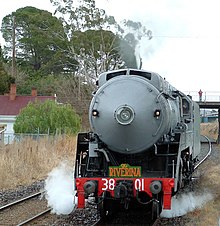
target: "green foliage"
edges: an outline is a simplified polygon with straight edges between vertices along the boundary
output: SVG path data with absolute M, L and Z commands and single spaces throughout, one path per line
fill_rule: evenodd
M 112 70 L 125 67 L 137 68 L 135 55 L 134 53 L 135 51 L 133 47 L 129 42 L 110 31 L 106 30 L 87 30 L 83 32 L 79 31 L 73 32 L 72 38 L 70 41 L 74 48 L 74 52 L 79 55 L 84 57 L 85 61 L 84 62 L 84 67 L 87 67 L 87 72 L 91 70 L 94 75 L 94 71 L 97 77 L 100 72 L 100 67 L 103 71 Z
M 6 74 L 2 74 L 1 66 L 1 62 L 0 65 L 0 95 L 4 95 L 4 94 L 9 92 L 9 85 L 10 77 Z
M 16 82 L 17 86 L 17 93 L 20 95 L 30 95 L 31 91 L 33 87 L 37 89 L 38 96 L 39 95 L 50 96 L 55 94 L 56 92 L 57 94 L 57 86 L 58 86 L 60 81 L 62 78 L 61 76 L 59 77 L 52 75 L 41 77 L 40 75 L 36 76 L 38 75 L 32 77 L 26 76 L 18 81 Z
M 10 83 L 13 82 L 12 79 L 7 73 L 4 68 L 2 55 L 1 46 L 0 47 L 0 95 L 2 95 L 8 92 L 9 90 Z
M 77 54 L 77 57 L 79 60 L 82 55 L 83 66 L 87 68 L 87 73 L 90 71 L 97 75 L 99 72 L 98 68 L 102 68 L 104 71 L 114 69 L 114 66 L 119 64 L 120 60 L 120 55 L 119 53 L 120 49 L 119 42 L 119 38 L 113 32 L 104 30 L 87 30 L 83 32 L 79 31 L 73 32 L 72 37 L 73 37 L 70 41 L 71 45 L 74 46 L 74 53 Z
M 62 63 L 69 57 L 65 53 L 66 48 L 68 40 L 63 28 L 62 22 L 47 11 L 42 10 L 32 7 L 24 7 L 26 8 L 21 8 L 3 18 L 1 30 L 6 43 L 5 51 L 6 55 L 11 56 L 12 46 L 12 32 L 13 26 L 15 26 L 16 40 L 16 49 L 17 65 L 30 72 L 39 71 L 43 74 L 58 73 L 62 71 L 66 67 L 66 63 Z
M 21 112 L 16 119 L 14 126 L 14 131 L 17 133 L 36 133 L 39 128 L 40 133 L 48 133 L 48 129 L 51 134 L 55 134 L 57 131 L 61 133 L 69 133 L 74 134 L 78 132 L 80 128 L 80 117 L 78 116 L 70 105 L 62 105 L 56 104 L 54 101 L 48 100 L 42 103 L 42 102 L 37 101 L 33 103 L 29 103 L 27 107 L 23 108 Z

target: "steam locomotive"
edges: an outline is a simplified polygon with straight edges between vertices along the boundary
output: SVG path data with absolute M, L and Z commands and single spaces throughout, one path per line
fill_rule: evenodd
M 150 208 L 153 218 L 157 218 L 163 209 L 171 209 L 171 198 L 181 188 L 192 179 L 192 175 L 200 149 L 200 127 L 199 106 L 188 96 L 173 87 L 164 79 L 156 73 L 143 70 L 129 69 L 121 69 L 102 73 L 97 81 L 98 89 L 94 92 L 89 111 L 89 118 L 92 132 L 78 133 L 74 178 L 76 193 L 78 199 L 77 208 L 84 208 L 88 198 L 93 197 L 93 202 L 97 205 L 102 217 L 108 217 L 118 206 L 128 209 L 137 204 L 141 206 Z

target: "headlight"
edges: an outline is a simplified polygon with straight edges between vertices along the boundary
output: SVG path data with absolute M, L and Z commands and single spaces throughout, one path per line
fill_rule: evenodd
M 122 125 L 126 125 L 131 124 L 131 123 L 134 119 L 134 111 L 130 106 L 124 105 L 125 106 L 120 106 L 115 112 L 115 117 L 118 123 Z
M 92 116 L 94 117 L 98 117 L 99 115 L 99 111 L 94 109 L 92 111 Z
M 89 181 L 85 182 L 85 183 L 83 187 L 86 194 L 88 195 L 95 192 L 97 187 L 97 183 L 94 181 Z
M 154 117 L 159 118 L 160 114 L 161 114 L 161 110 L 157 109 L 154 111 Z

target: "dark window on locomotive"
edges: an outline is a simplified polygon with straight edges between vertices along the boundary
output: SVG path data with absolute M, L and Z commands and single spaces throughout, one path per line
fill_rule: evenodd
M 132 70 L 130 72 L 131 75 L 136 75 L 149 79 L 147 80 L 151 80 L 151 73 L 147 72 Z
M 122 75 L 126 75 L 127 71 L 125 70 L 121 71 L 120 71 L 109 73 L 107 74 L 106 79 L 107 81 L 115 77 Z
M 182 102 L 183 113 L 184 115 L 188 115 L 190 112 L 190 106 L 189 102 L 185 99 L 183 99 Z
M 130 73 L 132 75 L 139 75 L 140 76 L 148 79 L 151 80 L 151 73 L 144 71 L 137 71 L 131 70 Z

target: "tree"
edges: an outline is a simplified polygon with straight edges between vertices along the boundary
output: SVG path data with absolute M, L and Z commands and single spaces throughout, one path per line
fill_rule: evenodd
M 95 0 L 79 0 L 75 1 L 71 0 L 50 0 L 52 4 L 56 7 L 55 14 L 57 14 L 63 22 L 67 30 L 72 32 L 73 31 L 79 30 L 84 31 L 88 29 L 95 29 L 97 30 L 102 29 L 106 29 L 107 26 L 114 25 L 116 24 L 114 17 L 106 15 L 105 11 L 102 9 L 97 8 L 96 5 Z
M 40 71 L 40 73 L 48 74 L 51 73 L 58 73 L 62 71 L 66 68 L 74 67 L 73 61 L 71 65 L 66 65 L 67 60 L 63 60 L 69 57 L 65 53 L 66 46 L 68 40 L 63 27 L 62 22 L 47 11 L 42 10 L 32 7 L 24 7 L 26 8 L 21 8 L 3 18 L 2 26 L 1 30 L 6 43 L 5 54 L 10 58 L 13 45 L 12 44 L 13 39 L 12 34 L 13 21 L 15 20 L 16 46 L 16 50 L 17 64 L 30 71 Z M 69 58 L 68 61 L 72 61 Z
M 51 134 L 55 134 L 57 131 L 61 133 L 70 133 L 74 134 L 78 132 L 80 128 L 80 117 L 78 116 L 70 105 L 62 105 L 58 104 L 50 100 L 48 100 L 42 103 L 38 101 L 29 103 L 28 106 L 22 109 L 21 112 L 16 119 L 14 126 L 14 131 L 17 133 L 36 133 L 39 128 L 40 133 L 48 133 L 48 129 Z
M 22 75 L 16 78 L 17 89 L 17 93 L 23 95 L 30 95 L 31 91 L 33 87 L 37 88 L 37 91 L 38 95 L 50 96 L 56 94 L 57 94 L 57 87 L 61 79 L 62 81 L 63 77 L 54 75 L 44 76 L 45 77 L 37 76 L 32 77 L 28 76 Z M 64 87 L 63 87 L 64 89 L 66 88 Z
M 69 53 L 74 59 L 78 61 L 78 65 L 77 69 L 78 74 L 82 74 L 87 77 L 87 80 L 92 79 L 94 81 L 101 72 L 126 67 L 136 68 L 137 66 L 135 56 L 134 54 L 135 50 L 120 33 L 122 31 L 120 27 L 116 22 L 113 16 L 108 16 L 103 9 L 96 8 L 95 0 L 80 0 L 76 1 L 70 0 L 51 0 L 52 4 L 57 7 L 55 13 L 57 16 L 61 15 L 62 20 L 65 27 L 68 31 L 70 43 L 69 44 Z
M 79 0 L 75 1 L 71 0 L 50 0 L 56 8 L 55 14 L 60 15 L 64 25 L 68 31 L 69 37 L 71 41 L 70 49 L 73 50 L 69 55 L 75 55 L 75 58 L 78 58 L 80 72 L 82 72 L 82 64 L 85 68 L 93 69 L 93 75 L 96 75 L 103 71 L 126 67 L 139 68 L 141 67 L 140 62 L 141 58 L 137 50 L 139 48 L 138 44 L 142 37 L 147 36 L 149 37 L 149 32 L 140 22 L 136 22 L 129 20 L 123 20 L 119 25 L 116 21 L 113 16 L 107 15 L 104 10 L 96 7 L 95 0 Z M 77 39 L 84 42 L 79 44 Z M 85 67 L 86 63 L 91 67 Z M 80 50 L 80 54 L 77 50 L 78 47 Z M 109 34 L 109 38 L 105 37 Z M 83 59 L 79 58 L 83 55 Z M 77 45 L 72 45 L 76 43 Z
M 134 49 L 131 48 L 128 43 L 122 40 L 116 35 L 113 32 L 105 30 L 87 30 L 83 32 L 81 31 L 74 31 L 70 41 L 72 48 L 72 53 L 79 62 L 79 71 L 83 74 L 92 79 L 96 78 L 101 72 L 111 70 L 117 69 L 125 67 L 136 67 L 135 62 Z M 125 55 L 130 55 L 134 60 L 133 64 L 129 62 Z M 121 46 L 124 44 L 127 48 L 122 49 Z
M 0 48 L 0 95 L 2 95 L 8 92 L 9 92 L 9 87 L 11 82 L 15 82 L 14 81 L 8 74 L 5 70 L 4 67 L 3 59 L 2 54 L 1 45 Z

